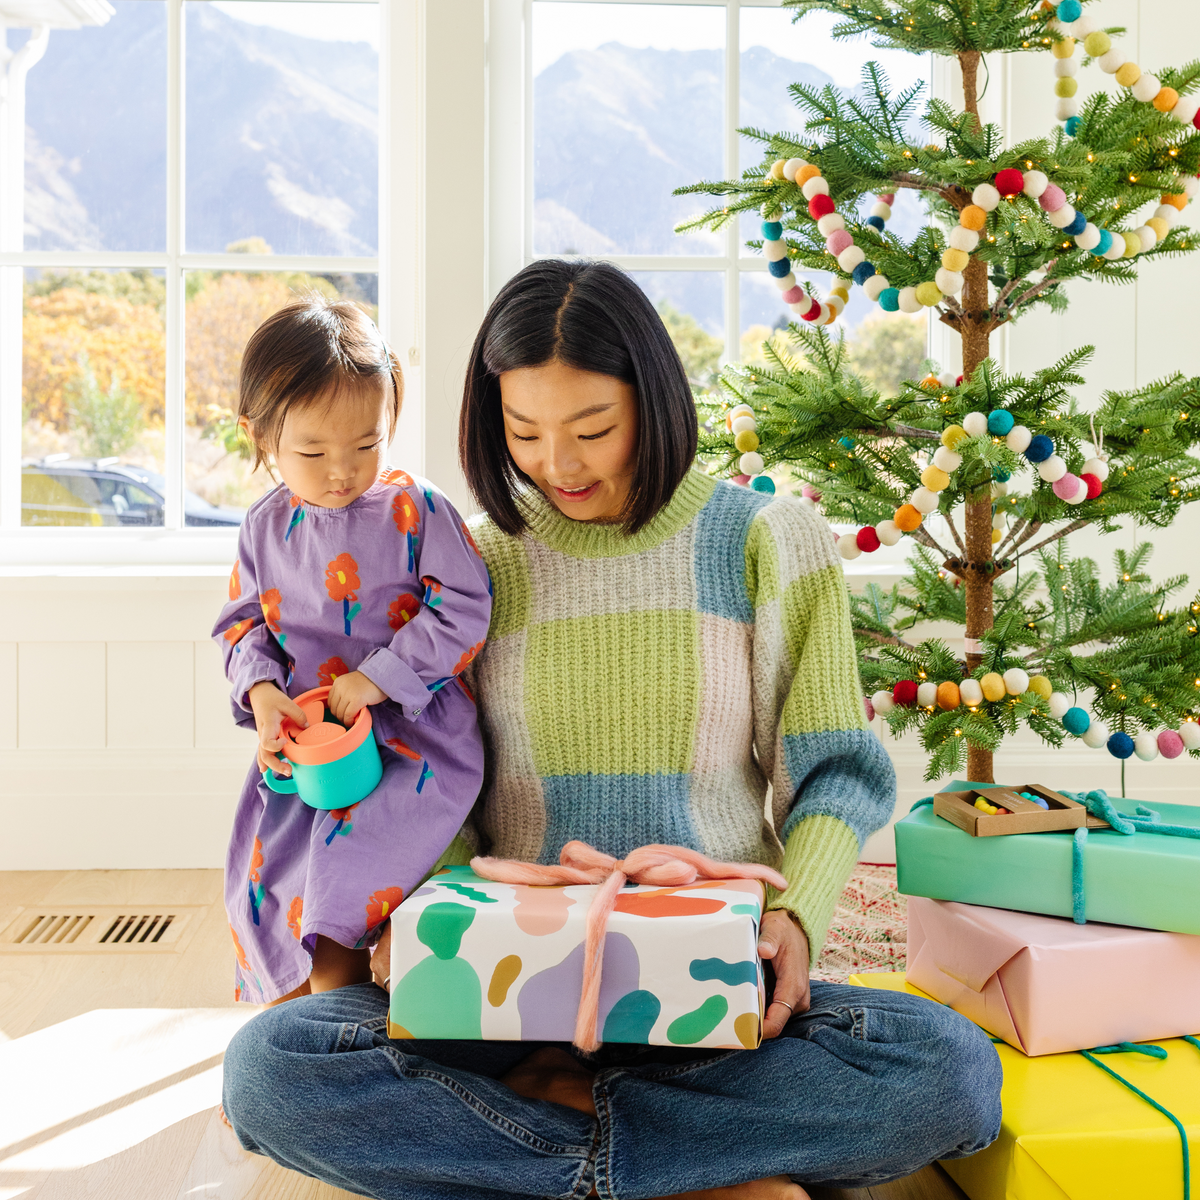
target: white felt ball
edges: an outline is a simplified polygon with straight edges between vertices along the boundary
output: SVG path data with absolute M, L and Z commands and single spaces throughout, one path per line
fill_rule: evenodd
M 818 231 L 826 238 L 836 231 L 841 230 L 845 228 L 845 221 L 843 215 L 836 213 L 829 213 L 822 217 L 817 223 Z
M 1056 104 L 1056 120 L 1065 121 L 1072 117 L 1077 115 L 1079 111 L 1079 101 L 1074 97 L 1065 97 L 1059 99 Z
M 1070 698 L 1059 692 L 1052 692 L 1049 701 L 1049 710 L 1052 717 L 1058 721 L 1062 718 L 1072 705 Z
M 1076 214 L 1076 210 L 1069 204 L 1063 205 L 1063 207 L 1048 214 L 1048 219 L 1053 226 L 1057 228 L 1062 229 L 1069 225 L 1074 221 Z
M 1049 483 L 1053 483 L 1062 478 L 1067 472 L 1067 466 L 1064 460 L 1058 454 L 1051 454 L 1047 459 L 1037 465 L 1037 472 L 1042 479 Z
M 936 285 L 944 295 L 955 296 L 961 293 L 964 286 L 964 277 L 962 273 L 950 271 L 941 267 L 936 273 L 934 281 Z
M 1200 111 L 1200 98 L 1194 97 L 1182 97 L 1171 111 L 1171 115 L 1177 120 L 1185 125 L 1192 124 L 1198 111 Z
M 962 427 L 970 437 L 974 437 L 986 434 L 988 427 L 988 420 L 987 415 L 981 412 L 970 412 L 962 420 Z
M 734 419 L 731 424 L 731 431 L 735 436 L 743 432 L 752 432 L 756 430 L 756 419 L 751 415 L 743 415 Z
M 1134 752 L 1141 761 L 1152 761 L 1159 753 L 1156 736 L 1151 731 L 1143 730 L 1134 737 Z
M 1048 175 L 1035 169 L 1024 173 L 1024 194 L 1033 199 L 1039 198 L 1044 192 L 1049 183 Z
M 817 325 L 823 325 L 827 323 L 831 315 L 831 311 L 826 303 L 821 303 L 819 313 L 814 323 Z
M 764 468 L 764 461 L 761 455 L 755 451 L 749 451 L 741 455 L 739 459 L 739 472 L 749 476 L 760 474 Z
M 840 252 L 837 257 L 837 261 L 840 268 L 847 273 L 851 273 L 865 258 L 865 253 L 860 247 L 853 245 Z
M 1098 749 L 1106 745 L 1111 735 L 1110 729 L 1104 722 L 1094 719 L 1082 736 L 1083 743 L 1091 748 Z
M 1029 689 L 1029 676 L 1026 671 L 1018 667 L 1013 667 L 1003 672 L 1003 679 L 1006 690 L 1010 695 L 1022 695 Z
M 961 701 L 968 706 L 977 706 L 983 702 L 983 694 L 981 686 L 978 680 L 971 678 L 961 680 L 959 686 Z
M 1195 197 L 1200 188 L 1200 178 L 1194 177 L 1190 177 L 1184 182 L 1183 191 L 1190 199 Z
M 754 409 L 748 404 L 743 403 L 733 407 L 730 411 L 730 416 L 733 421 L 739 417 L 745 415 L 754 416 Z
M 932 707 L 936 705 L 938 688 L 936 683 L 926 681 L 918 686 L 917 699 L 918 705 L 925 707 Z
M 762 218 L 766 221 L 777 221 L 782 220 L 783 213 L 777 202 L 773 200 L 769 200 L 761 206 L 760 211 Z
M 1143 252 L 1153 248 L 1158 240 L 1157 234 L 1153 228 L 1147 225 L 1143 225 L 1134 231 L 1139 240 Z
M 1078 64 L 1075 58 L 1056 59 L 1054 65 L 1054 75 L 1059 78 L 1076 76 L 1078 69 Z
M 763 254 L 767 261 L 779 261 L 788 257 L 788 251 L 786 243 L 781 240 L 768 240 L 763 242 Z
M 1166 222 L 1168 227 L 1172 227 L 1180 220 L 1180 212 L 1173 205 L 1163 204 L 1156 209 L 1153 215 L 1160 218 Z
M 789 308 L 798 315 L 802 317 L 811 309 L 812 301 L 812 297 L 807 294 L 802 292 L 800 301 L 790 304 Z
M 913 491 L 910 502 L 921 514 L 926 515 L 934 511 L 938 506 L 938 495 L 922 486 Z
M 982 183 L 974 189 L 972 195 L 973 203 L 986 211 L 991 211 L 998 207 L 1001 198 L 998 190 L 991 183 Z
M 1108 477 L 1109 473 L 1109 467 L 1106 461 L 1097 457 L 1093 457 L 1085 462 L 1082 468 L 1082 474 L 1091 474 L 1095 476 L 1103 483 Z
M 840 315 L 844 308 L 846 302 L 840 296 L 832 295 L 827 299 L 827 304 L 831 311 Z
M 1016 453 L 1022 453 L 1029 445 L 1032 439 L 1032 433 L 1028 428 L 1022 425 L 1016 425 L 1006 436 L 1005 441 L 1008 448 Z
M 946 370 L 937 376 L 939 383 L 946 388 L 951 388 L 956 386 L 957 373 L 952 370 Z
M 894 546 L 902 539 L 903 533 L 890 518 L 875 525 L 875 531 L 882 545 Z
M 784 178 L 790 181 L 794 182 L 797 172 L 801 170 L 807 165 L 806 161 L 801 158 L 792 158 L 785 162 L 783 170 Z
M 951 232 L 948 239 L 950 247 L 969 253 L 973 252 L 979 244 L 979 232 L 968 229 L 960 225 L 955 227 Z
M 1148 73 L 1141 75 L 1130 91 L 1134 98 L 1141 102 L 1149 103 L 1157 96 L 1162 87 L 1161 81 L 1153 74 Z
M 785 277 L 771 277 L 777 288 L 781 291 L 789 291 L 797 282 L 794 272 L 790 272 Z
M 837 551 L 843 559 L 850 560 L 858 557 L 862 553 L 855 534 L 845 534 L 838 538 L 836 545 Z
M 1099 229 L 1092 223 L 1088 222 L 1085 226 L 1083 232 L 1075 236 L 1075 241 L 1079 248 L 1089 251 L 1099 245 L 1101 238 Z
M 871 208 L 869 215 L 884 220 L 885 222 L 891 218 L 892 214 L 891 206 L 882 202 L 877 202 Z
M 828 182 L 821 176 L 814 176 L 805 182 L 802 188 L 802 192 L 805 198 L 810 200 L 819 194 L 829 194 L 829 189 Z
M 875 692 L 871 697 L 871 703 L 877 715 L 885 717 L 893 711 L 895 704 L 894 699 L 891 692 L 882 689 Z
M 916 313 L 922 310 L 923 306 L 916 296 L 916 289 L 911 286 L 900 289 L 898 300 L 899 310 L 908 314 Z
M 868 278 L 863 286 L 863 290 L 871 301 L 877 302 L 882 292 L 890 285 L 886 277 L 880 274 L 876 274 Z
M 1098 27 L 1092 19 L 1086 16 L 1081 16 L 1069 25 L 1070 34 L 1078 40 L 1083 40 L 1091 33 L 1096 32 Z
M 1002 508 L 994 513 L 992 521 L 992 529 L 1002 531 L 1006 528 L 1007 514 Z
M 1186 749 L 1191 750 L 1200 749 L 1200 724 L 1194 721 L 1184 721 L 1180 726 L 1178 731 Z
M 1101 70 L 1108 74 L 1115 74 L 1120 67 L 1127 61 L 1126 57 L 1120 49 L 1114 46 L 1096 61 Z
M 1079 505 L 1088 499 L 1088 492 L 1087 483 L 1081 479 L 1075 493 L 1071 496 L 1067 498 L 1067 503 L 1074 505 Z
M 939 446 L 933 457 L 933 465 L 948 474 L 952 473 L 962 464 L 962 456 L 956 452 L 944 446 Z
M 1125 239 L 1123 235 L 1114 231 L 1112 234 L 1112 243 L 1109 248 L 1102 257 L 1108 260 L 1115 260 L 1124 257 L 1127 247 Z
M 801 497 L 800 502 L 802 506 L 812 509 L 816 509 L 817 506 L 815 501 L 810 498 L 805 496 L 806 497 Z

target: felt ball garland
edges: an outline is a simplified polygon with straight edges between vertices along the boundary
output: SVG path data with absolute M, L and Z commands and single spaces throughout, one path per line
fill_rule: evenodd
M 1066 731 L 1092 748 L 1104 747 L 1116 758 L 1127 759 L 1134 755 L 1143 761 L 1150 761 L 1159 756 L 1170 759 L 1177 757 L 1185 750 L 1200 750 L 1200 724 L 1192 720 L 1184 720 L 1177 729 L 1163 729 L 1156 734 L 1148 730 L 1140 731 L 1134 738 L 1122 731 L 1112 731 L 1105 722 L 1094 718 L 1083 708 L 1076 705 L 1063 693 L 1053 692 L 1048 696 L 1050 715 L 1060 721 Z
M 750 405 L 742 403 L 732 408 L 726 417 L 727 429 L 733 434 L 735 447 L 740 453 L 738 464 L 740 474 L 734 477 L 735 482 L 745 484 L 758 492 L 773 494 L 776 490 L 774 480 L 764 472 L 764 460 L 759 452 L 760 443 L 754 411 Z

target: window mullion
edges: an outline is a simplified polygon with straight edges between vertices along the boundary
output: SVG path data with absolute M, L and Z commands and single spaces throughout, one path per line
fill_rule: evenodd
M 739 147 L 738 134 L 740 99 L 740 0 L 729 0 L 727 6 L 725 63 L 724 128 L 724 172 L 727 179 L 735 178 L 739 173 Z M 725 292 L 724 319 L 725 343 L 720 362 L 725 363 L 737 360 L 740 356 L 740 273 L 738 267 L 740 228 L 736 217 L 725 229 L 725 255 L 731 265 L 725 272 Z
M 166 156 L 167 250 L 165 325 L 165 435 L 164 474 L 166 481 L 164 522 L 167 529 L 181 529 L 184 525 L 183 501 L 184 487 L 184 347 L 185 283 L 179 259 L 184 249 L 184 94 L 184 43 L 185 33 L 183 0 L 167 0 L 168 40 L 167 85 L 167 152 Z

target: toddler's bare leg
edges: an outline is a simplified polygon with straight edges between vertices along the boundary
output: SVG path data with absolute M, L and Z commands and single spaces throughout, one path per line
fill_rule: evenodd
M 322 935 L 318 935 L 313 954 L 312 972 L 307 983 L 307 989 L 314 993 L 330 991 L 338 988 L 371 980 L 370 957 L 368 950 L 348 948 Z

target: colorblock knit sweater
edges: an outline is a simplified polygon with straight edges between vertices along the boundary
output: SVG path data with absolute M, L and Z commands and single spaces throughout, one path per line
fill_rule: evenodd
M 645 843 L 682 844 L 723 860 L 764 862 L 779 867 L 791 886 L 768 903 L 792 911 L 804 927 L 814 958 L 824 942 L 832 910 L 865 838 L 892 815 L 896 781 L 889 757 L 866 725 L 843 575 L 826 522 L 791 497 L 769 497 L 692 471 L 652 522 L 631 538 L 618 526 L 573 522 L 539 496 L 530 501 L 529 531 L 516 538 L 504 534 L 486 517 L 471 525 L 494 582 L 495 599 L 487 642 L 470 669 L 487 747 L 487 778 L 473 821 L 488 854 L 555 863 L 562 845 L 576 837 L 618 857 Z

